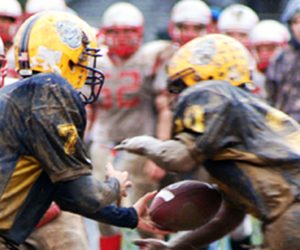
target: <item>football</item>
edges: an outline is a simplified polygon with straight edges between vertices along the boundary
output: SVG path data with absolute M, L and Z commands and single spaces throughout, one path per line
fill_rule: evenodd
M 222 201 L 222 195 L 211 185 L 203 182 L 192 180 L 185 180 L 167 186 L 159 191 L 150 204 L 149 210 L 151 219 L 153 220 L 160 229 L 176 231 L 192 230 L 205 224 L 213 218 L 219 209 Z

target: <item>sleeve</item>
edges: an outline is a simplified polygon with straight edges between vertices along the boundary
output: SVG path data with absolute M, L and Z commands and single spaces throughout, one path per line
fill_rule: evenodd
M 31 117 L 27 122 L 28 129 L 30 132 L 30 145 L 27 146 L 31 148 L 33 154 L 40 163 L 42 168 L 46 171 L 53 182 L 63 181 L 75 178 L 79 176 L 91 173 L 91 164 L 86 151 L 82 137 L 85 126 L 85 115 L 84 106 L 77 92 L 68 83 L 60 84 L 61 78 L 54 78 L 51 83 L 46 82 L 45 84 L 35 88 L 32 103 Z
M 81 176 L 75 180 L 57 183 L 56 186 L 56 194 L 55 200 L 60 206 L 64 210 L 79 214 L 97 221 L 117 226 L 123 227 L 136 228 L 138 221 L 138 217 L 134 208 L 118 207 L 110 204 L 118 198 L 119 190 L 119 184 L 117 180 L 113 178 L 108 179 L 106 182 L 100 182 L 90 175 L 86 176 Z

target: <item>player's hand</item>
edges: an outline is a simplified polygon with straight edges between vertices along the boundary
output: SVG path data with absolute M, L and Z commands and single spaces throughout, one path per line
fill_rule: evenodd
M 111 163 L 108 163 L 106 166 L 106 176 L 109 177 L 113 177 L 117 179 L 119 181 L 120 185 L 120 193 L 121 197 L 126 197 L 127 195 L 127 188 L 131 187 L 132 185 L 131 181 L 129 180 L 129 176 L 127 171 L 119 171 L 115 169 Z
M 145 152 L 149 145 L 153 144 L 157 139 L 156 139 L 153 137 L 144 135 L 142 136 L 138 136 L 130 138 L 124 140 L 118 145 L 114 147 L 114 149 L 119 150 L 125 150 L 132 153 L 143 155 L 145 154 Z
M 143 250 L 171 250 L 172 248 L 168 246 L 168 243 L 164 241 L 157 239 L 140 239 L 138 240 L 134 240 L 134 244 L 138 246 Z
M 154 197 L 157 194 L 157 190 L 146 194 L 137 201 L 133 206 L 135 209 L 138 215 L 139 219 L 138 225 L 137 227 L 143 231 L 154 234 L 162 235 L 166 235 L 174 232 L 159 229 L 151 219 L 149 213 L 148 205 L 149 203 Z

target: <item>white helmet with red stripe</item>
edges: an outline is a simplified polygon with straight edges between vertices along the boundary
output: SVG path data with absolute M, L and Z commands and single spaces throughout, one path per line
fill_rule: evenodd
M 7 45 L 8 47 L 12 43 L 13 37 L 17 29 L 17 25 L 20 18 L 22 14 L 22 11 L 20 3 L 16 0 L 0 0 L 0 19 L 1 17 L 0 26 L 0 35 L 4 44 L 9 44 Z
M 172 9 L 169 26 L 169 33 L 173 41 L 174 41 L 182 45 L 196 37 L 206 34 L 208 26 L 211 22 L 212 18 L 211 11 L 207 4 L 200 0 L 182 0 L 175 4 Z
M 131 4 L 126 2 L 117 2 L 119 3 L 112 4 L 104 13 L 102 18 L 100 31 L 98 35 L 99 39 L 103 39 L 103 43 L 108 46 L 110 54 L 116 55 L 122 58 L 127 58 L 131 56 L 139 48 L 143 41 L 144 27 L 144 18 L 142 12 L 138 8 Z
M 273 20 L 263 20 L 258 23 L 254 28 L 250 34 L 250 40 L 256 56 L 258 67 L 260 70 L 264 71 L 267 67 L 271 58 L 277 49 L 286 45 L 290 38 L 290 34 L 288 30 L 284 25 L 277 21 Z

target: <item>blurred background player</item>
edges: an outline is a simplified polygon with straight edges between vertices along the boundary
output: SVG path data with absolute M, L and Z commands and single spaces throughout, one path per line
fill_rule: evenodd
M 47 10 L 63 11 L 67 11 L 69 9 L 68 8 L 64 0 L 53 0 L 49 1 L 45 0 L 27 0 L 25 6 L 23 17 L 25 19 L 39 12 Z
M 128 171 L 133 184 L 132 189 L 129 194 L 129 202 L 133 203 L 139 198 L 147 192 L 157 189 L 157 183 L 152 181 L 149 177 L 145 169 L 148 164 L 154 164 L 142 157 L 127 153 L 121 152 L 116 153 L 111 149 L 128 136 L 143 135 L 141 134 L 155 135 L 156 126 L 155 101 L 156 93 L 152 83 L 154 75 L 154 63 L 157 52 L 165 47 L 166 43 L 160 41 L 143 44 L 144 28 L 144 18 L 142 12 L 132 4 L 124 2 L 118 2 L 110 6 L 104 13 L 101 20 L 100 28 L 98 37 L 100 45 L 106 52 L 98 66 L 105 72 L 106 82 L 98 102 L 89 107 L 88 111 L 92 128 L 88 136 L 91 140 L 90 153 L 97 177 L 102 180 L 105 178 L 105 167 L 108 161 L 113 161 L 116 168 Z M 122 236 L 120 230 L 107 225 L 100 224 L 100 246 L 101 250 L 117 250 L 121 249 Z
M 281 23 L 275 20 L 262 20 L 254 27 L 250 34 L 250 40 L 252 49 L 252 53 L 257 63 L 257 70 L 258 68 L 257 76 L 255 80 L 256 86 L 258 86 L 262 97 L 266 100 L 267 96 L 265 85 L 265 73 L 272 57 L 288 44 L 288 42 L 290 39 L 290 35 L 288 29 Z
M 218 30 L 220 33 L 228 35 L 236 39 L 246 46 L 249 49 L 251 49 L 251 46 L 249 38 L 251 30 L 253 29 L 255 25 L 259 22 L 259 18 L 255 11 L 245 5 L 239 4 L 232 4 L 225 8 L 220 14 L 218 21 Z
M 291 35 L 291 38 L 287 46 L 279 53 L 273 59 L 268 67 L 266 74 L 267 79 L 266 84 L 268 95 L 268 100 L 270 104 L 290 115 L 300 123 L 300 104 L 299 100 L 300 90 L 299 82 L 300 78 L 300 73 L 299 69 L 300 65 L 300 0 L 290 0 L 288 3 L 284 11 L 283 11 L 281 19 L 283 23 L 287 25 Z
M 6 52 L 9 48 L 10 48 L 13 42 L 13 38 L 17 30 L 18 26 L 21 22 L 22 10 L 20 3 L 16 0 L 0 0 L 0 37 L 1 37 L 5 47 Z
M 16 0 L 0 0 L 0 37 L 1 37 L 3 41 L 8 62 L 8 69 L 7 74 L 10 76 L 14 77 L 16 76 L 16 72 L 14 70 L 14 57 L 13 50 L 11 50 L 12 45 L 14 36 L 18 28 L 22 21 L 22 9 L 20 3 Z

